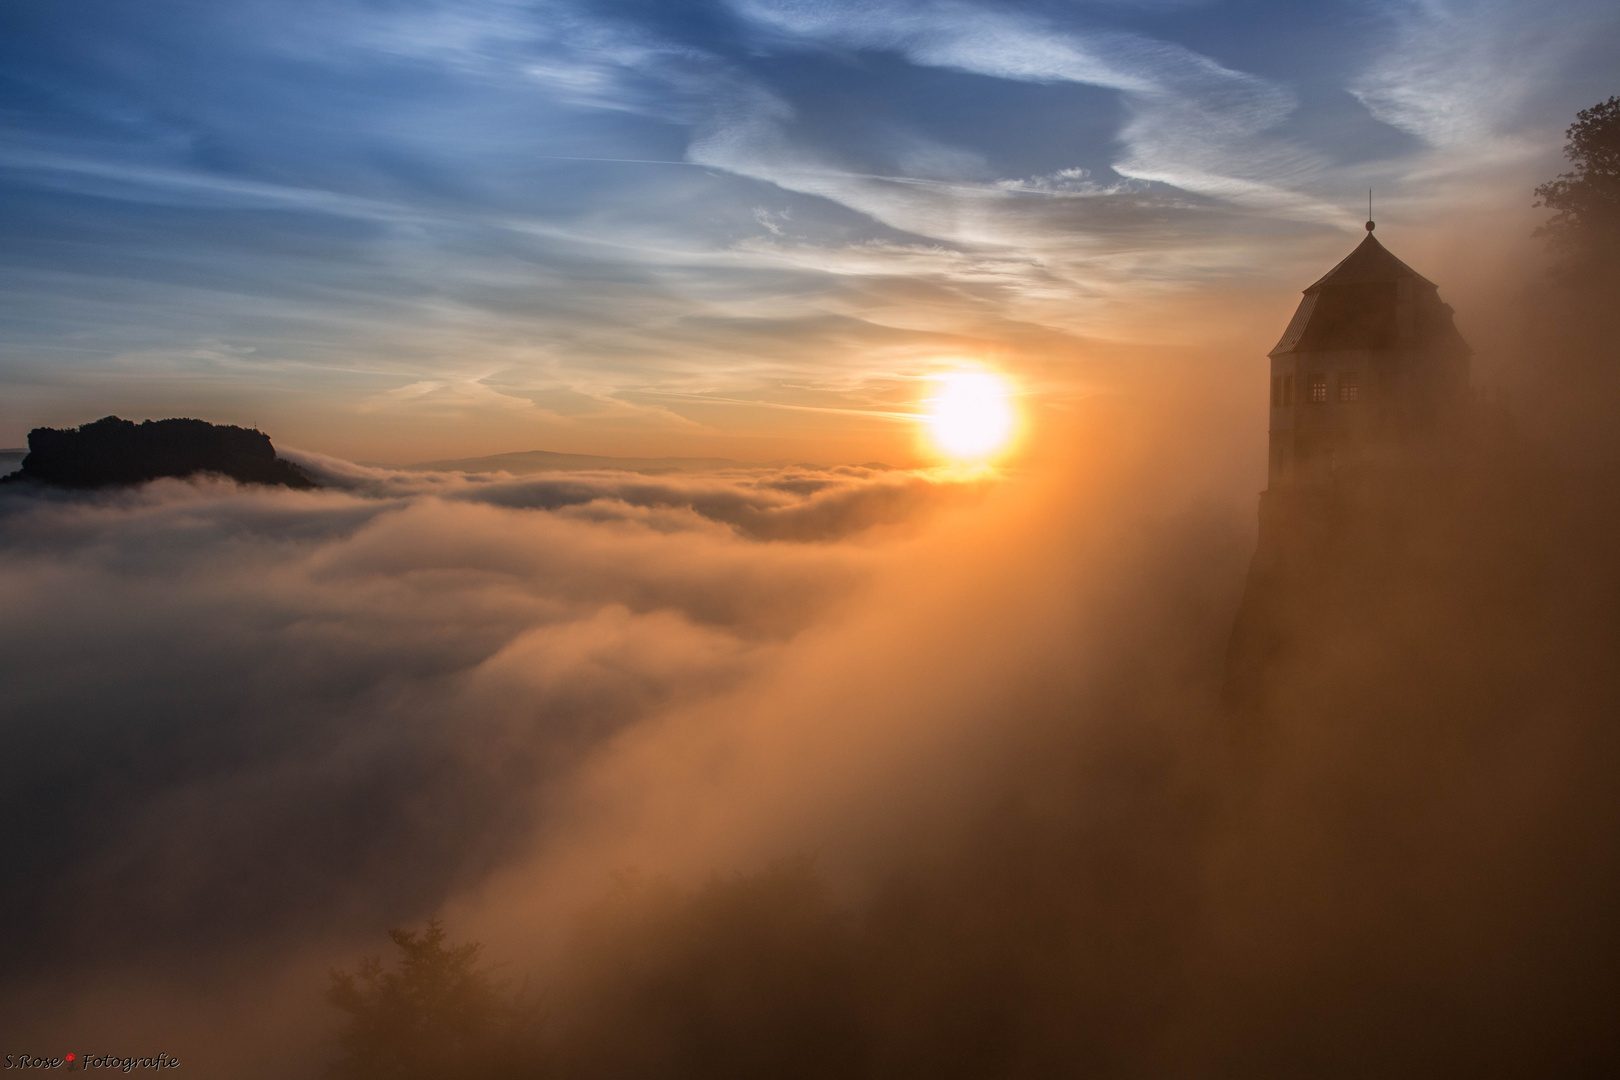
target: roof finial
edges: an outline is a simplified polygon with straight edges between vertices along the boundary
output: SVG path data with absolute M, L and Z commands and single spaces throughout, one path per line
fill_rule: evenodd
M 1375 223 L 1372 217 L 1372 189 L 1369 187 L 1368 198 L 1368 218 L 1365 224 L 1366 232 L 1371 233 L 1375 228 Z

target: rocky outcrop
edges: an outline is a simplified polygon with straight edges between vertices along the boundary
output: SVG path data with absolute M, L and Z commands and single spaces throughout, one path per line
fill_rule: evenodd
M 18 471 L 0 482 L 34 481 L 63 487 L 84 488 L 136 484 L 164 477 L 185 477 L 200 473 L 219 474 L 241 482 L 303 489 L 318 486 L 299 466 L 277 456 L 269 436 L 256 430 L 189 419 L 148 420 L 138 424 L 112 415 L 74 429 L 36 428 L 28 434 L 29 452 Z
M 1501 698 L 1535 652 L 1551 556 L 1567 528 L 1559 480 L 1549 463 L 1500 425 L 1478 425 L 1447 452 L 1396 465 L 1342 470 L 1331 483 L 1267 491 L 1261 499 L 1259 541 L 1228 651 L 1224 697 L 1243 727 L 1254 732 L 1289 717 L 1341 713 L 1345 723 L 1376 713 L 1392 715 L 1419 701 L 1475 710 L 1482 699 Z

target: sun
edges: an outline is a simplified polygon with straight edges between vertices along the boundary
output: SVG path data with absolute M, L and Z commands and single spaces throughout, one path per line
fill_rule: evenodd
M 927 402 L 930 408 L 927 418 L 935 444 L 945 455 L 958 461 L 982 461 L 994 456 L 1010 444 L 1016 425 L 1016 415 L 1011 400 L 1011 388 L 1001 376 L 987 372 L 961 372 L 939 376 L 940 392 Z

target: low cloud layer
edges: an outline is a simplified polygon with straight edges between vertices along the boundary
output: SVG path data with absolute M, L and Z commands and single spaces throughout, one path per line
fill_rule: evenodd
M 1270 672 L 1275 705 L 1258 726 L 1221 709 L 1221 673 L 1249 553 L 1256 481 L 1211 383 L 1185 379 L 1087 409 L 1045 447 L 1045 468 L 999 477 L 862 469 L 759 469 L 653 477 L 611 472 L 516 477 L 378 470 L 302 455 L 332 486 L 304 493 L 168 480 L 120 493 L 6 495 L 0 506 L 5 759 L 28 763 L 5 791 L 4 1011 L 14 1040 L 182 1055 L 227 1077 L 314 1075 L 331 1048 L 324 973 L 386 947 L 382 929 L 443 913 L 455 939 L 481 939 L 503 972 L 542 987 L 567 1075 L 754 1076 L 785 1047 L 813 1047 L 826 1075 L 1054 1076 L 1085 1068 L 1107 1075 L 1363 1075 L 1371 1062 L 1570 1065 L 1604 1060 L 1615 882 L 1612 774 L 1612 473 L 1588 452 L 1580 485 L 1563 486 L 1551 449 L 1485 411 L 1438 487 L 1389 504 L 1403 518 L 1357 555 L 1350 597 L 1304 612 L 1312 645 Z
M 648 712 L 737 683 L 845 599 L 932 513 L 980 497 L 984 481 L 901 471 L 785 469 L 656 479 L 611 473 L 522 478 L 388 472 L 306 457 L 332 488 L 301 494 L 200 479 L 97 494 L 7 493 L 0 505 L 4 589 L 3 710 L 7 756 L 31 765 L 7 790 L 4 846 L 18 879 L 6 893 L 6 924 L 35 929 L 6 937 L 2 961 L 14 972 L 104 949 L 159 949 L 282 927 L 356 899 L 366 922 L 405 912 L 496 862 L 524 831 L 549 776 Z
M 5 894 L 0 980 L 17 1037 L 138 1039 L 153 1032 L 216 1063 L 245 1041 L 264 1050 L 223 1070 L 243 1077 L 309 1067 L 325 1052 L 321 969 L 371 944 L 380 928 L 443 911 L 528 965 L 550 966 L 570 921 L 626 868 L 690 879 L 716 869 L 821 849 L 844 887 L 857 887 L 900 834 L 957 806 L 1009 730 L 997 710 L 1071 681 L 1076 633 L 1092 644 L 1086 671 L 1155 625 L 1133 613 L 1134 581 L 1193 540 L 1227 567 L 1192 589 L 1217 624 L 1235 601 L 1243 529 L 1221 513 L 1185 516 L 1189 476 L 1161 500 L 1139 500 L 1129 481 L 1154 454 L 1140 439 L 1099 427 L 1085 467 L 1064 476 L 795 467 L 649 477 L 615 472 L 507 476 L 392 471 L 295 454 L 329 486 L 313 493 L 260 489 L 205 479 L 94 493 L 8 492 L 0 503 L 4 752 L 29 767 L 5 792 L 3 842 L 16 882 Z M 1096 606 L 1077 626 L 1076 603 L 1088 596 Z

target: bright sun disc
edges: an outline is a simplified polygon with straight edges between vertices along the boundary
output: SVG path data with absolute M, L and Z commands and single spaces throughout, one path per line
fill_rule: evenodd
M 1003 379 L 993 374 L 979 372 L 950 374 L 940 378 L 941 392 L 932 401 L 928 421 L 936 444 L 948 456 L 962 461 L 980 460 L 991 456 L 1006 447 L 1013 433 L 1016 418 L 1009 397 L 1010 389 Z

